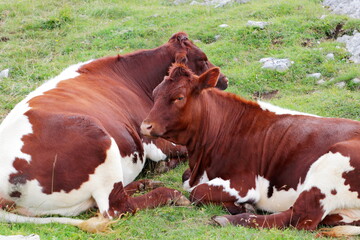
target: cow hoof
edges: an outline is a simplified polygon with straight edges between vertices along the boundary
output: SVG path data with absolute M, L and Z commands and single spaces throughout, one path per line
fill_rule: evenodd
M 191 204 L 191 202 L 184 196 L 180 196 L 180 198 L 178 198 L 178 199 L 174 201 L 174 205 L 179 206 L 187 206 Z
M 165 186 L 164 185 L 161 181 L 145 180 L 144 182 L 139 185 L 139 190 L 142 191 L 146 191 L 155 189 L 161 187 Z
M 222 216 L 214 216 L 211 218 L 214 223 L 215 224 L 219 226 L 224 227 L 230 224 L 230 222 L 226 217 Z

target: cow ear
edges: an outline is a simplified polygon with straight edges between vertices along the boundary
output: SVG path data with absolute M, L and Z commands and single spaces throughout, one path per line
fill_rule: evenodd
M 178 52 L 175 56 L 175 62 L 177 63 L 181 63 L 186 65 L 188 60 L 187 57 L 186 52 L 180 52 L 179 54 Z
M 200 91 L 207 88 L 211 88 L 216 86 L 220 73 L 220 69 L 217 67 L 215 67 L 208 70 L 204 73 L 199 76 L 198 83 L 198 90 Z

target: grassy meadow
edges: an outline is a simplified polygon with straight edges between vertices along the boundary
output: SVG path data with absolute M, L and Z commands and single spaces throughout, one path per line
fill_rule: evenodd
M 110 55 L 122 54 L 139 49 L 156 47 L 166 42 L 174 32 L 185 31 L 207 55 L 212 62 L 221 68 L 222 72 L 228 76 L 231 84 L 227 90 L 251 99 L 259 96 L 272 103 L 283 107 L 328 117 L 341 117 L 360 120 L 360 86 L 355 84 L 351 80 L 356 77 L 360 77 L 360 65 L 349 62 L 345 46 L 335 41 L 335 37 L 345 34 L 350 34 L 355 30 L 360 31 L 360 20 L 332 14 L 322 6 L 320 0 L 252 0 L 245 4 L 236 3 L 219 8 L 185 4 L 175 5 L 168 0 L 18 0 L 0 0 L 0 70 L 10 69 L 10 77 L 0 79 L 0 121 L 2 121 L 9 111 L 30 92 L 47 80 L 57 75 L 67 66 L 92 59 Z M 285 230 L 257 230 L 231 226 L 223 228 L 215 227 L 209 224 L 211 216 L 226 214 L 221 208 L 213 206 L 166 207 L 138 212 L 135 216 L 126 216 L 113 226 L 113 232 L 105 234 L 88 234 L 71 226 L 56 224 L 41 225 L 0 223 L 0 235 L 37 234 L 43 239 L 307 239 L 315 238 L 316 232 L 297 231 L 290 228 Z M 265 57 L 288 58 L 294 63 L 287 72 L 277 72 L 261 68 L 260 59 Z M 185 164 L 163 175 L 146 174 L 148 177 L 163 181 L 166 185 L 181 190 L 181 174 L 187 168 Z M 262 29 L 246 26 L 247 20 L 271 22 L 271 24 Z M 308 78 L 307 74 L 320 72 L 326 84 L 317 84 L 318 79 Z M 335 84 L 343 80 L 347 85 L 343 88 L 338 88 Z M 80 219 L 92 216 L 92 212 L 81 214 Z M 334 53 L 334 59 L 325 58 L 328 53 Z M 219 28 L 220 24 L 228 24 L 227 28 Z M 270 97 L 267 93 L 277 91 Z

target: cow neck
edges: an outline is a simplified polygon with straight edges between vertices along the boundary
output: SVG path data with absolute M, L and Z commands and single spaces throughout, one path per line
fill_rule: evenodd
M 256 139 L 250 136 L 253 132 L 262 131 L 257 123 L 260 118 L 258 117 L 260 112 L 263 112 L 257 103 L 245 100 L 233 94 L 220 91 L 216 89 L 212 89 L 201 93 L 200 101 L 201 109 L 198 114 L 194 113 L 197 117 L 198 121 L 195 125 L 198 129 L 192 133 L 192 136 L 187 145 L 189 156 L 189 163 L 193 178 L 201 176 L 206 169 L 212 168 L 218 169 L 217 176 L 221 176 L 221 171 L 225 174 L 234 164 L 229 161 L 234 161 L 234 158 L 238 160 L 236 155 L 241 155 L 243 150 L 247 150 L 247 145 L 251 145 L 261 149 L 262 142 L 255 142 Z M 261 164 L 259 162 L 254 161 L 236 165 L 237 168 L 246 168 L 250 165 Z M 190 179 L 190 186 L 194 186 L 198 179 Z M 207 173 L 210 180 L 216 176 L 211 176 L 211 173 Z M 249 139 L 245 144 L 243 139 Z
M 126 76 L 127 80 L 132 83 L 129 87 L 138 90 L 142 92 L 150 99 L 152 99 L 152 92 L 157 85 L 162 81 L 168 70 L 174 60 L 174 57 L 171 53 L 167 44 L 165 44 L 157 48 L 149 50 L 143 50 L 139 51 L 119 57 L 119 60 L 117 65 L 118 67 L 117 71 L 126 72 L 120 76 Z

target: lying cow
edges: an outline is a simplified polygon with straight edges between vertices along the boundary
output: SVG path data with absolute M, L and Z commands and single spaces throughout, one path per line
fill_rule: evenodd
M 0 205 L 5 206 L 16 205 L 16 212 L 28 216 L 54 214 L 69 216 L 76 215 L 94 206 L 98 207 L 101 215 L 108 219 L 120 216 L 123 212 L 132 212 L 138 209 L 154 207 L 166 204 L 172 201 L 179 204 L 184 201 L 180 192 L 172 189 L 158 188 L 143 196 L 131 197 L 131 194 L 138 190 L 157 187 L 156 183 L 144 180 L 133 182 L 141 171 L 147 158 L 155 161 L 164 160 L 167 155 L 180 149 L 163 140 L 153 142 L 140 136 L 140 125 L 153 104 L 151 96 L 153 90 L 163 79 L 172 63 L 177 61 L 186 63 L 193 71 L 199 74 L 213 67 L 203 52 L 190 41 L 185 33 L 180 32 L 172 36 L 166 44 L 151 50 L 143 50 L 121 56 L 107 57 L 72 66 L 31 93 L 11 111 L 0 126 Z M 33 222 L 37 223 L 58 222 L 81 225 L 86 228 L 84 221 L 64 218 L 36 218 L 22 217 L 0 210 L 0 220 L 12 222 Z M 217 87 L 224 89 L 227 85 L 227 79 L 223 76 Z M 102 226 L 87 230 L 97 232 Z
M 171 69 L 169 75 L 153 92 L 154 105 L 146 120 L 142 123 L 141 130 L 144 135 L 163 138 L 178 144 L 186 145 L 189 155 L 190 170 L 184 173 L 184 187 L 191 192 L 190 197 L 192 202 L 220 204 L 227 208 L 233 215 L 218 216 L 212 219 L 221 226 L 229 224 L 247 226 L 257 228 L 281 228 L 293 225 L 296 229 L 315 230 L 319 224 L 332 225 L 360 225 L 360 122 L 345 119 L 325 118 L 282 109 L 263 102 L 252 102 L 230 93 L 219 91 L 213 88 L 216 84 L 219 76 L 219 68 L 212 68 L 198 77 L 182 64 L 175 64 Z M 244 203 L 252 204 L 258 209 L 275 213 L 270 215 L 259 215 L 244 212 Z M 348 234 L 350 230 L 359 231 L 357 227 L 352 226 L 336 228 L 325 234 L 333 235 Z

